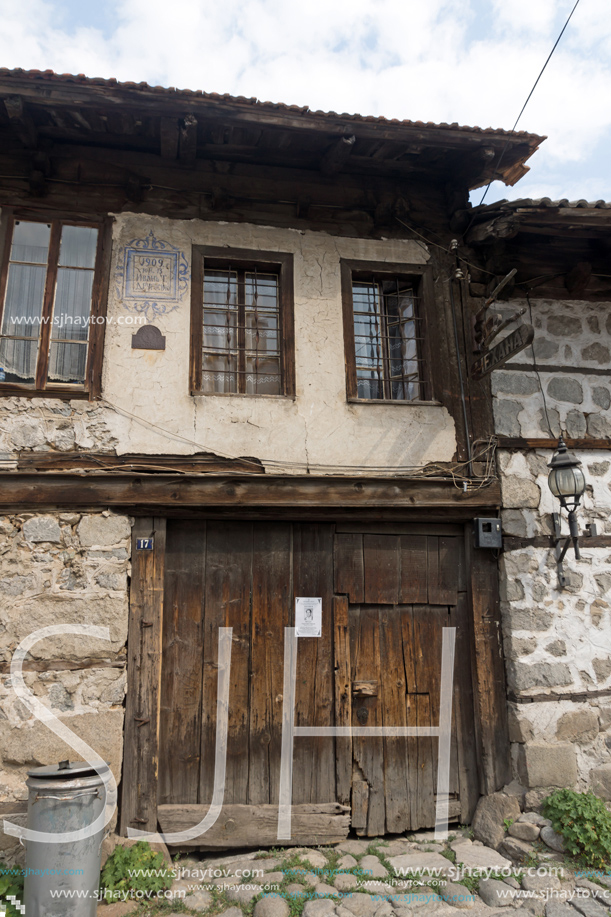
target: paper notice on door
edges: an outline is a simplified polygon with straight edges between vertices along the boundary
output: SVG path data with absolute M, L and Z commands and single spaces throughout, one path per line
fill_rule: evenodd
M 295 625 L 297 637 L 321 637 L 322 633 L 322 598 L 301 597 L 297 597 L 295 611 Z

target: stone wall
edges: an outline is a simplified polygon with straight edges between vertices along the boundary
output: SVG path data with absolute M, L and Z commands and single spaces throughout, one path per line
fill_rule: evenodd
M 581 538 L 582 559 L 577 563 L 571 550 L 565 560 L 568 585 L 559 592 L 553 550 L 527 543 L 552 531 L 552 513 L 560 510 L 546 483 L 551 450 L 498 451 L 503 497 L 502 515 L 504 536 L 516 536 L 527 541 L 522 547 L 504 552 L 500 560 L 501 592 L 508 688 L 517 697 L 538 697 L 537 702 L 510 703 L 510 732 L 516 773 L 530 785 L 593 785 L 607 798 L 611 798 L 611 564 L 611 548 L 589 548 L 587 536 Z M 566 303 L 533 300 L 534 345 L 554 436 L 611 438 L 611 387 L 608 372 L 611 317 L 608 304 Z M 512 365 L 532 362 L 530 347 L 507 364 L 507 368 L 492 374 L 496 434 L 549 439 L 537 374 L 508 368 Z M 578 516 L 582 533 L 587 522 L 596 522 L 599 534 L 611 534 L 611 460 L 606 450 L 575 450 L 582 463 L 588 486 Z M 582 694 L 582 700 L 553 700 L 554 696 Z M 569 372 L 554 371 L 559 365 L 569 368 Z M 605 369 L 605 373 L 584 371 Z
M 70 635 L 42 639 L 33 647 L 23 666 L 26 687 L 75 733 L 109 762 L 118 783 L 121 771 L 125 683 L 125 649 L 128 621 L 128 589 L 131 519 L 105 512 L 97 514 L 23 514 L 0 518 L 0 742 L 0 804 L 14 805 L 27 798 L 26 773 L 32 767 L 80 757 L 33 715 L 11 686 L 10 662 L 17 644 L 36 630 L 54 624 L 93 624 L 110 628 L 110 640 Z M 0 833 L 0 854 L 10 860 L 20 854 L 15 839 Z
M 103 372 L 103 403 L 94 404 L 13 398 L 0 400 L 0 452 L 81 450 L 157 454 L 212 452 L 231 457 L 246 456 L 283 463 L 281 473 L 302 472 L 307 464 L 342 466 L 418 465 L 436 461 L 451 461 L 456 447 L 454 421 L 442 405 L 353 404 L 347 403 L 340 275 L 340 258 L 422 264 L 430 257 L 422 243 L 411 240 L 380 240 L 332 237 L 326 233 L 194 220 L 183 221 L 123 213 L 115 218 Z M 294 261 L 296 398 L 228 395 L 190 396 L 189 388 L 190 302 L 191 246 L 202 245 L 293 253 Z M 177 252 L 183 270 L 176 300 L 153 304 L 128 301 L 125 294 L 125 251 L 136 241 L 146 241 L 150 234 Z M 158 327 L 166 342 L 165 350 L 131 349 L 132 337 L 143 317 Z

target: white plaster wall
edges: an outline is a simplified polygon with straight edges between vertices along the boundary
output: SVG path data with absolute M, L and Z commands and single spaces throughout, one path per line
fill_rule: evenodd
M 155 321 L 166 338 L 166 351 L 135 351 L 131 349 L 132 327 L 111 323 L 107 328 L 103 383 L 104 398 L 121 410 L 138 416 L 138 421 L 119 415 L 111 425 L 118 442 L 117 452 L 190 453 L 203 450 L 233 456 L 254 456 L 264 461 L 302 465 L 375 466 L 415 465 L 435 460 L 451 460 L 455 450 L 454 424 L 447 411 L 439 405 L 359 405 L 346 402 L 340 278 L 340 258 L 421 263 L 427 258 L 422 246 L 412 241 L 340 239 L 321 233 L 260 227 L 253 225 L 170 220 L 125 214 L 116 218 L 113 270 L 126 242 L 154 230 L 156 236 L 177 246 L 190 261 L 192 245 L 212 245 L 294 253 L 295 293 L 296 399 L 263 396 L 213 395 L 191 397 L 188 391 L 190 302 L 188 293 L 177 310 Z M 113 283 L 109 300 L 109 314 L 112 318 L 128 315 Z M 281 471 L 294 470 L 287 464 Z

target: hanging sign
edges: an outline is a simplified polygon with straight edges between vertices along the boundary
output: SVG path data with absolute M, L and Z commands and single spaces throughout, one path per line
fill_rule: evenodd
M 529 345 L 534 337 L 534 329 L 532 325 L 524 324 L 519 326 L 505 338 L 476 360 L 471 367 L 471 378 L 477 380 L 503 365 L 506 361 Z
M 301 597 L 297 597 L 295 601 L 295 625 L 297 637 L 322 637 L 322 598 Z

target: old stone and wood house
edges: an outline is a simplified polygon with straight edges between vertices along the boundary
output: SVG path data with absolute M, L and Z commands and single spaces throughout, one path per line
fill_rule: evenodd
M 108 626 L 110 640 L 69 634 L 41 639 L 31 647 L 23 669 L 29 690 L 111 764 L 120 787 L 118 832 L 197 823 L 211 802 L 214 779 L 220 628 L 232 628 L 224 815 L 196 844 L 212 847 L 275 842 L 285 703 L 285 628 L 294 626 L 296 598 L 319 598 L 320 636 L 298 638 L 294 727 L 439 727 L 443 629 L 456 628 L 448 811 L 451 822 L 469 823 L 480 795 L 495 792 L 518 774 L 526 785 L 611 785 L 605 761 L 611 679 L 608 594 L 611 577 L 608 339 L 608 209 L 521 202 L 471 210 L 467 194 L 496 175 L 515 184 L 542 138 L 531 134 L 326 113 L 248 99 L 39 72 L 0 70 L 0 303 L 1 593 L 0 632 L 0 804 L 5 815 L 20 808 L 27 768 L 67 757 L 69 752 L 16 694 L 9 675 L 12 655 L 24 638 L 51 624 Z M 294 842 L 394 833 L 435 824 L 438 742 L 436 737 L 296 736 L 293 755 Z M 549 532 L 552 503 L 543 478 L 560 429 L 578 449 L 587 471 L 586 516 L 600 526 L 559 593 Z M 486 332 L 473 321 L 497 281 L 517 267 L 499 309 L 514 311 L 529 290 L 536 354 L 552 427 L 548 432 L 530 346 L 494 372 L 473 372 Z M 500 510 L 506 550 L 476 546 L 474 519 L 491 532 Z M 16 856 L 15 838 L 1 835 L 2 855 Z

